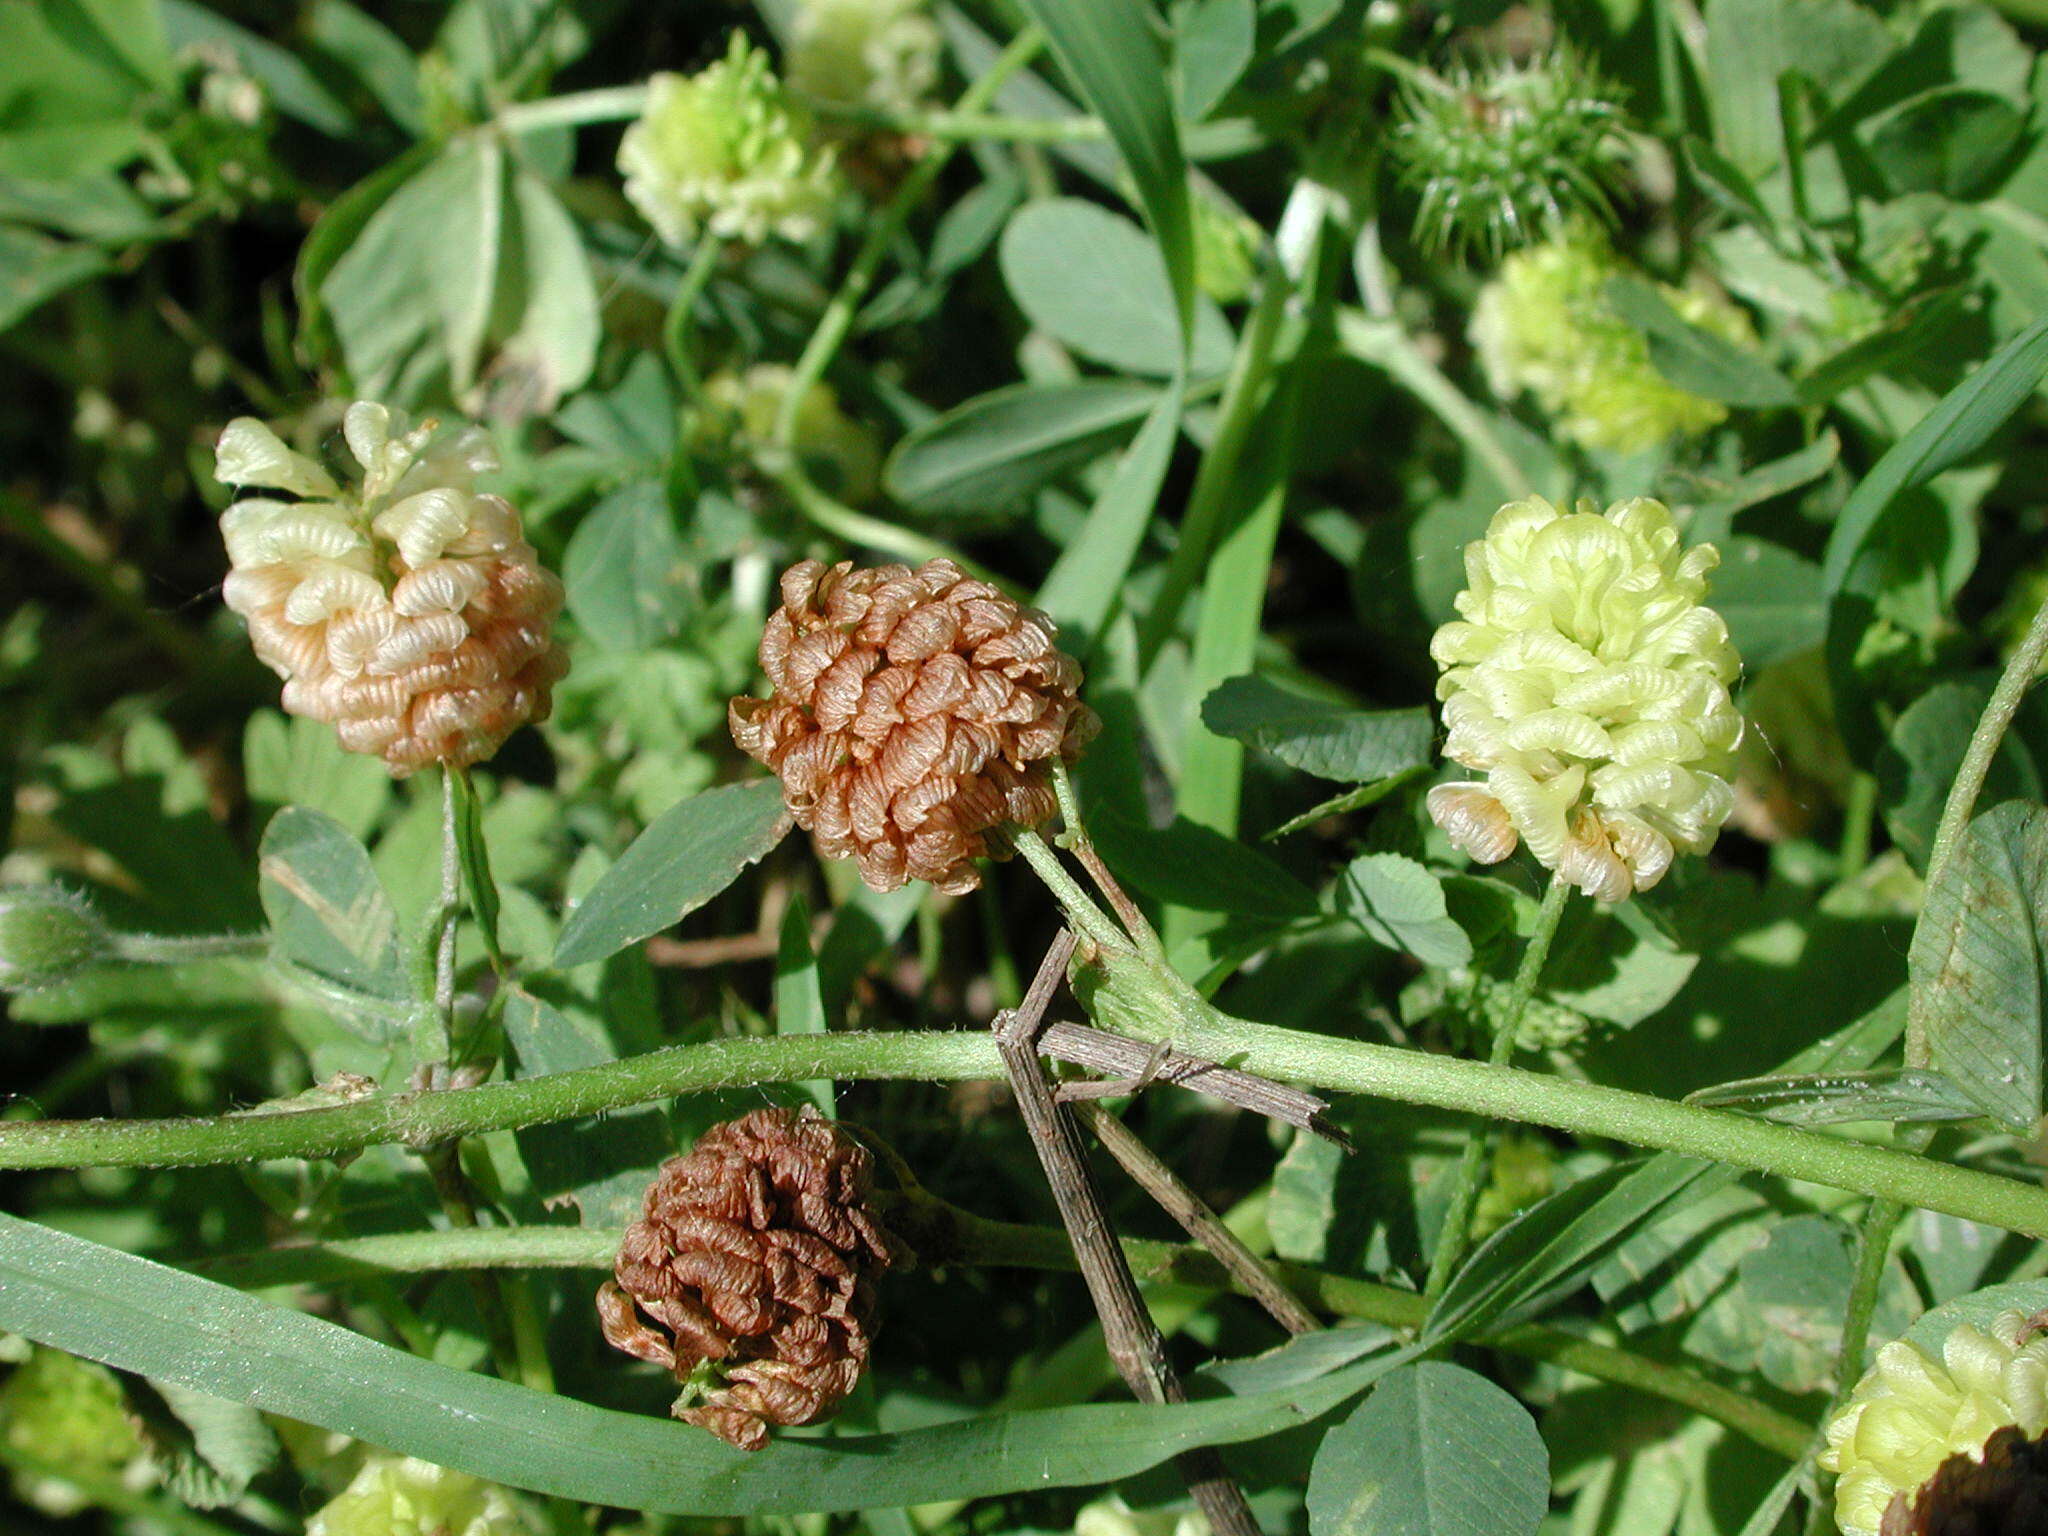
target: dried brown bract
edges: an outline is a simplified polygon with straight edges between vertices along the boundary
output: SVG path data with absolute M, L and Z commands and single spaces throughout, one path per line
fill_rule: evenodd
M 605 1337 L 613 1346 L 670 1370 L 684 1387 L 674 1414 L 747 1451 L 766 1445 L 769 1425 L 804 1425 L 829 1417 L 858 1381 L 870 1353 L 877 1277 L 904 1255 L 870 1210 L 872 1156 L 854 1137 L 807 1107 L 762 1109 L 708 1130 L 689 1154 L 665 1162 L 646 1195 L 643 1217 L 626 1232 L 611 1281 L 599 1289 L 597 1307 Z
M 1963 1452 L 1948 1458 L 1911 1500 L 1905 1492 L 1895 1496 L 1884 1517 L 1880 1536 L 2035 1536 L 2048 1530 L 2048 1442 L 2027 1438 L 2017 1426 L 2008 1425 L 1994 1432 L 1982 1447 L 1981 1460 Z
M 918 878 L 952 894 L 977 887 L 976 858 L 1007 856 L 1006 826 L 1037 827 L 1057 811 L 1049 764 L 1073 759 L 1099 726 L 1096 717 L 1078 701 L 1079 665 L 1056 647 L 1052 622 L 943 559 L 913 570 L 900 564 L 867 569 L 802 561 L 781 577 L 782 606 L 768 621 L 758 653 L 773 697 L 733 699 L 729 718 L 735 742 L 780 775 L 790 812 L 827 857 L 854 857 L 868 886 L 885 892 Z

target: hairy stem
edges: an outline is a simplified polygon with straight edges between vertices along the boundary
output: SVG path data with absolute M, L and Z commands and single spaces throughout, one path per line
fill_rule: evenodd
M 1572 888 L 1563 878 L 1553 875 L 1514 976 L 1503 1019 L 1492 1040 L 1488 1060 L 1495 1065 L 1505 1065 L 1513 1056 L 1517 1033 L 1536 990 Z M 1433 1299 L 1441 1294 L 1467 1244 L 1472 1212 L 1480 1192 L 1482 1168 L 1492 1126 L 1484 1124 L 1473 1127 L 1463 1147 L 1452 1193 L 1426 1281 L 1425 1294 Z

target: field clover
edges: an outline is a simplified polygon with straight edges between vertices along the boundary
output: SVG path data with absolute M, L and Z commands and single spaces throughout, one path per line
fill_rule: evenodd
M 12 1480 L 17 1497 L 54 1518 L 69 1518 L 94 1503 L 94 1484 L 117 1484 L 130 1489 L 147 1483 L 152 1476 L 145 1448 L 117 1376 L 103 1366 L 54 1349 L 36 1347 L 0 1387 L 0 1447 L 35 1461 L 38 1470 L 18 1466 Z M 84 1481 L 74 1482 L 61 1475 L 68 1469 Z
M 2048 1337 L 2041 1336 L 2039 1320 L 2010 1309 L 1998 1314 L 1984 1330 L 1962 1322 L 1943 1339 L 1939 1360 L 1904 1339 L 1887 1344 L 1828 1425 L 1820 1465 L 1837 1474 L 1835 1518 L 1844 1536 L 1926 1536 L 1949 1531 L 2015 1532 L 2048 1529 Z
M 794 17 L 787 72 L 791 87 L 823 102 L 895 112 L 912 112 L 927 98 L 937 80 L 941 38 L 923 0 L 803 0 Z
M 1678 852 L 1705 853 L 1733 808 L 1732 755 L 1744 727 L 1727 691 L 1740 666 L 1721 617 L 1702 604 L 1718 553 L 1708 544 L 1685 549 L 1667 507 L 1640 497 L 1600 511 L 1588 500 L 1569 512 L 1533 496 L 1499 509 L 1483 539 L 1466 546 L 1467 588 L 1455 599 L 1460 618 L 1441 627 L 1432 642 L 1449 759 L 1484 775 L 1482 781 L 1439 784 L 1428 794 L 1428 812 L 1458 847 L 1483 864 L 1504 860 L 1521 842 L 1558 877 L 1606 902 L 1657 884 Z
M 410 424 L 402 414 L 371 402 L 356 402 L 343 415 L 343 437 L 360 473 L 344 481 L 251 417 L 231 421 L 218 440 L 216 478 L 227 484 L 288 493 L 239 499 L 219 519 L 231 566 L 223 600 L 246 620 L 256 655 L 285 679 L 282 701 L 286 711 L 330 722 L 347 750 L 380 756 L 397 777 L 433 763 L 462 767 L 486 758 L 520 725 L 545 718 L 567 661 L 551 635 L 563 590 L 524 538 L 518 513 L 502 498 L 475 490 L 476 477 L 497 468 L 496 454 L 479 428 Z
M 1727 418 L 1726 406 L 1672 385 L 1653 365 L 1644 333 L 1615 311 L 1607 295 L 1608 283 L 1630 270 L 1601 238 L 1583 232 L 1511 255 L 1477 299 L 1469 332 L 1493 393 L 1503 401 L 1527 390 L 1553 419 L 1558 432 L 1587 448 L 1633 454 L 1705 432 Z M 1745 315 L 1725 297 L 1658 284 L 1658 291 L 1682 319 L 1742 346 L 1755 340 Z
M 668 246 L 687 247 L 704 234 L 758 245 L 773 235 L 799 242 L 817 230 L 837 186 L 832 151 L 812 145 L 808 115 L 792 102 L 764 54 L 735 31 L 726 56 L 692 77 L 660 72 L 650 79 L 646 107 L 622 138 L 617 159 L 626 195 Z
M 342 1493 L 312 1515 L 306 1526 L 306 1536 L 529 1536 L 529 1528 L 504 1490 L 468 1474 L 409 1457 L 372 1454 Z

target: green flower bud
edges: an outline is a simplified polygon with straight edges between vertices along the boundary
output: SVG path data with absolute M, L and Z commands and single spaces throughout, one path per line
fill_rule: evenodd
M 823 101 L 893 112 L 912 112 L 924 102 L 937 82 L 941 37 L 922 0 L 804 0 L 794 17 L 787 73 L 790 85 L 800 92 Z
M 1820 1466 L 1837 1474 L 1836 1519 L 1844 1536 L 1878 1536 L 1879 1532 L 1946 1529 L 1922 1506 L 1926 1497 L 1951 1492 L 1957 1478 L 1936 1479 L 1953 1457 L 1986 1463 L 1986 1445 L 1996 1437 L 2038 1442 L 2048 1428 L 2048 1337 L 2041 1337 L 2039 1323 L 2011 1309 L 1997 1315 L 1986 1331 L 1966 1323 L 1957 1325 L 1942 1343 L 1939 1360 L 1903 1339 L 1885 1345 L 1848 1400 L 1828 1424 Z M 1986 1525 L 1982 1529 L 2033 1529 L 2031 1525 Z M 1907 1523 L 1917 1516 L 1928 1516 L 1928 1523 Z
M 1573 52 L 1559 50 L 1524 63 L 1496 62 L 1476 68 L 1461 64 L 1443 81 L 1406 80 L 1392 143 L 1402 178 L 1421 191 L 1416 225 L 1426 246 L 1456 249 L 1476 244 L 1493 253 L 1563 231 L 1575 216 L 1611 219 L 1610 192 L 1624 157 L 1620 110 L 1609 88 Z
M 529 1528 L 505 1490 L 467 1474 L 408 1457 L 372 1454 L 342 1493 L 314 1514 L 306 1526 L 306 1536 L 529 1536 Z
M 1536 496 L 1501 508 L 1483 540 L 1466 547 L 1468 586 L 1455 601 L 1462 619 L 1444 625 L 1433 639 L 1449 759 L 1486 775 L 1483 782 L 1441 783 L 1428 796 L 1429 813 L 1456 845 L 1483 864 L 1503 860 L 1524 840 L 1539 862 L 1598 899 L 1614 903 L 1659 881 L 1678 852 L 1706 853 L 1733 808 L 1732 756 L 1744 728 L 1727 692 L 1741 665 L 1719 616 L 1701 604 L 1718 555 L 1710 545 L 1685 550 L 1667 507 L 1644 497 L 1621 502 L 1602 513 L 1586 500 L 1570 513 Z
M 0 1437 L 11 1450 L 45 1467 L 66 1469 L 88 1482 L 137 1481 L 147 1473 L 144 1447 L 117 1377 L 104 1367 L 53 1349 L 36 1348 L 0 1387 Z M 22 1468 L 14 1473 L 16 1496 L 52 1517 L 66 1518 L 91 1504 L 90 1489 L 53 1472 Z
M 1258 224 L 1210 196 L 1198 195 L 1192 199 L 1197 283 L 1201 290 L 1220 303 L 1229 304 L 1244 299 L 1250 290 L 1262 234 Z
M 726 57 L 692 77 L 660 72 L 650 80 L 648 101 L 640 118 L 626 130 L 617 156 L 626 195 L 665 242 L 678 248 L 693 244 L 702 233 L 758 245 L 772 235 L 799 241 L 813 234 L 828 208 L 836 185 L 831 150 L 811 147 L 809 117 L 791 101 L 764 54 L 735 31 Z
M 817 381 L 806 390 L 797 411 L 794 445 L 812 479 L 838 499 L 857 505 L 873 497 L 879 482 L 881 451 L 873 430 L 843 413 L 833 388 Z M 780 364 L 759 364 L 740 373 L 722 372 L 706 381 L 705 396 L 722 422 L 705 421 L 705 428 L 725 427 L 743 453 L 771 444 L 780 409 L 793 381 L 793 370 Z
M 102 921 L 84 900 L 55 886 L 0 888 L 0 991 L 22 991 L 63 983 L 85 968 L 112 956 L 112 939 Z
M 1559 433 L 1587 448 L 1632 453 L 1654 448 L 1673 438 L 1699 435 L 1727 418 L 1725 406 L 1678 388 L 1655 370 L 1643 332 L 1614 312 L 1605 294 L 1610 279 L 1627 271 L 1626 265 L 1603 241 L 1582 234 L 1510 256 L 1475 304 L 1470 334 L 1494 395 L 1506 400 L 1526 389 L 1554 419 Z M 1660 291 L 1682 318 L 1741 346 L 1755 339 L 1745 315 L 1724 297 L 1660 285 Z

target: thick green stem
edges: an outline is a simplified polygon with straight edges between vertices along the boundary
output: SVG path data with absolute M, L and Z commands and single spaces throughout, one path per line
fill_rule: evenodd
M 2048 600 L 2037 611 L 2019 647 L 2012 654 L 1990 696 L 1970 740 L 1943 809 L 1930 850 L 1926 872 L 1928 888 L 1932 889 L 1941 877 L 1964 834 L 2007 729 L 2048 654 Z M 1927 1017 L 1931 998 L 1926 988 L 1915 987 L 1909 999 L 1905 1049 L 1906 1066 L 1926 1068 L 1932 1059 Z
M 613 1230 L 560 1227 L 516 1227 L 410 1233 L 350 1239 L 213 1260 L 200 1267 L 208 1277 L 243 1288 L 330 1283 L 419 1272 L 467 1269 L 609 1269 L 621 1234 Z M 1483 1341 L 1499 1348 L 1685 1405 L 1726 1424 L 1779 1455 L 1796 1459 L 1808 1440 L 1808 1428 L 1797 1420 L 1685 1369 L 1544 1326 L 1518 1326 Z M 1077 1266 L 1071 1243 L 1060 1229 L 990 1221 L 927 1198 L 904 1203 L 887 1212 L 888 1221 L 918 1252 L 922 1262 L 1072 1271 Z M 1271 1269 L 1291 1291 L 1322 1313 L 1411 1330 L 1423 1323 L 1428 1304 L 1414 1293 L 1297 1264 L 1275 1263 Z M 1123 1247 L 1140 1280 L 1210 1289 L 1238 1289 L 1214 1257 L 1196 1245 L 1124 1238 Z
M 952 561 L 968 573 L 1005 587 L 1009 585 L 951 546 L 911 529 L 861 512 L 831 497 L 811 480 L 793 451 L 771 447 L 755 455 L 754 467 L 783 491 L 797 511 L 814 525 L 844 542 L 869 548 L 915 563 L 944 558 Z
M 775 442 L 785 449 L 794 446 L 801 400 L 824 373 L 846 337 L 890 247 L 914 208 L 921 202 L 955 152 L 954 143 L 941 143 L 924 156 L 907 176 L 886 208 L 872 221 L 840 287 L 828 303 L 795 368 L 776 423 Z M 1034 58 L 1045 42 L 1037 27 L 1028 27 L 1011 41 L 985 74 L 971 84 L 959 99 L 958 112 L 976 114 L 990 103 L 1004 83 Z
M 664 352 L 672 372 L 689 400 L 701 400 L 703 392 L 701 375 L 690 354 L 691 328 L 695 309 L 718 265 L 723 251 L 723 241 L 707 234 L 699 242 L 679 284 L 664 323 L 663 332 Z
M 505 107 L 497 113 L 496 122 L 503 131 L 516 134 L 637 118 L 645 108 L 649 90 L 645 84 L 583 91 Z
M 1491 1043 L 1488 1060 L 1495 1065 L 1506 1065 L 1512 1058 L 1519 1028 L 1536 991 L 1572 888 L 1563 878 L 1553 875 L 1513 979 L 1505 1013 Z M 1480 1192 L 1482 1167 L 1492 1126 L 1483 1123 L 1473 1127 L 1462 1150 L 1455 1183 L 1426 1281 L 1425 1294 L 1432 1299 L 1440 1296 L 1467 1244 L 1472 1212 Z
M 687 1093 L 815 1079 L 963 1081 L 997 1078 L 1002 1073 L 994 1042 L 984 1031 L 916 1031 L 730 1039 L 669 1048 L 601 1066 L 458 1090 L 400 1093 L 333 1108 L 149 1121 L 28 1121 L 0 1125 L 0 1168 L 218 1165 L 255 1159 L 328 1157 L 378 1143 L 425 1145 L 459 1136 L 585 1117 Z M 1306 1033 L 1213 1015 L 1166 1021 L 1157 1032 L 1182 1048 L 1274 1078 L 1618 1140 L 1882 1198 L 2048 1239 L 2048 1189 L 1829 1134 L 1603 1086 L 1378 1044 Z

